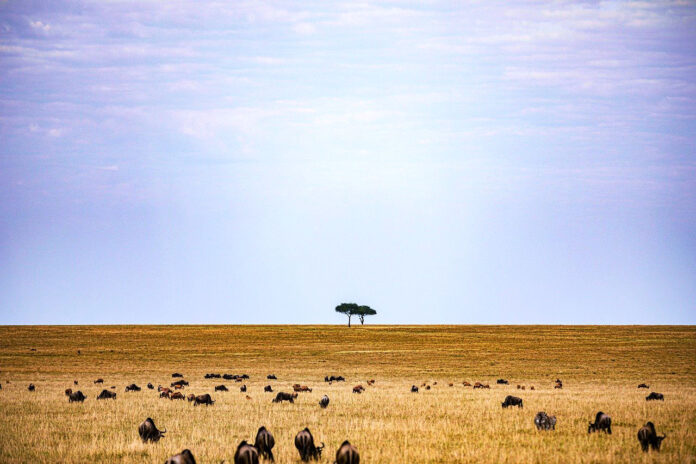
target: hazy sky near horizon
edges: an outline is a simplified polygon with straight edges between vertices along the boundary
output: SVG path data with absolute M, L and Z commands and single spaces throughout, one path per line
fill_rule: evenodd
M 344 323 L 332 308 L 346 300 L 377 308 L 373 323 L 696 323 L 696 1 L 603 2 L 444 2 L 418 1 L 354 2 L 0 1 L 0 323 Z

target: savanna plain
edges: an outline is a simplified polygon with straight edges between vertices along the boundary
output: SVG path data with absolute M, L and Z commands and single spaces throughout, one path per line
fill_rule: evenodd
M 293 437 L 306 426 L 326 446 L 320 462 L 333 463 L 337 447 L 346 439 L 358 448 L 362 463 L 547 462 L 696 462 L 696 326 L 361 326 L 289 326 L 0 326 L 0 463 L 48 462 L 160 462 L 188 447 L 200 463 L 232 462 L 237 444 L 244 439 L 253 442 L 257 429 L 263 424 L 274 434 L 276 463 L 300 463 Z M 169 387 L 174 372 L 181 372 L 190 383 L 182 393 L 211 394 L 216 404 L 196 407 L 187 401 L 160 399 L 157 391 L 145 388 L 147 383 Z M 660 452 L 642 452 L 635 434 L 646 421 L 654 421 L 659 434 L 667 434 Z M 142 443 L 136 428 L 147 416 L 169 432 L 157 443 Z M 270 384 L 274 391 L 292 392 L 295 382 L 310 387 L 312 392 L 299 393 L 296 403 L 271 403 L 275 393 L 264 393 L 263 387 Z M 600 409 L 612 417 L 613 434 L 587 433 L 588 423 Z M 556 431 L 537 431 L 532 420 L 539 410 L 557 416 Z M 240 382 L 203 378 L 206 373 L 248 374 L 246 394 L 239 391 Z M 523 398 L 524 408 L 502 408 L 500 404 L 508 393 Z M 84 403 L 68 403 L 65 388 L 79 389 L 88 397 Z M 115 385 L 116 400 L 96 400 L 96 394 Z M 651 390 L 664 394 L 664 401 L 645 401 Z M 343 375 L 347 382 L 325 383 L 324 376 Z M 330 405 L 324 410 L 317 405 L 322 395 L 329 395 Z M 473 389 L 462 382 L 490 384 L 490 389 Z M 123 391 L 132 382 L 143 388 L 139 393 Z M 226 384 L 229 392 L 214 392 L 214 385 Z M 367 388 L 362 394 L 351 393 L 359 383 Z M 563 389 L 554 388 L 556 378 L 563 380 Z M 509 381 L 509 385 L 495 384 L 500 377 Z M 636 388 L 641 382 L 650 385 L 648 390 Z M 410 393 L 412 384 L 420 387 L 419 393 Z M 103 386 L 92 383 L 103 377 Z M 265 379 L 275 373 L 277 380 Z

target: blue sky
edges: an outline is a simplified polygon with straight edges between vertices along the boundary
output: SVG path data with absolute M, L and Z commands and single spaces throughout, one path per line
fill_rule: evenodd
M 352 2 L 0 1 L 0 323 L 344 323 L 333 306 L 347 300 L 377 308 L 379 323 L 696 323 L 696 1 L 609 2 Z

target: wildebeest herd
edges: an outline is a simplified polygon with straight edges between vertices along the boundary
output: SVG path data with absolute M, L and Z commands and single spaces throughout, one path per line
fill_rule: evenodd
M 253 445 L 244 440 L 239 443 L 234 456 L 234 464 L 258 464 L 260 458 L 274 462 L 273 449 L 276 443 L 272 434 L 264 425 L 258 429 Z M 171 383 L 170 387 L 159 386 L 157 390 L 161 398 L 174 399 L 187 399 L 195 406 L 201 405 L 212 406 L 215 402 L 209 393 L 200 395 L 190 394 L 186 397 L 180 392 L 176 391 L 190 385 L 179 372 L 171 376 L 180 379 Z M 294 444 L 302 461 L 319 460 L 325 447 L 323 442 L 318 447 L 310 430 L 306 427 L 296 434 Z M 666 435 L 658 436 L 654 422 L 650 421 L 638 430 L 637 437 L 642 450 L 647 452 L 650 448 L 658 452 Z M 152 418 L 148 417 L 138 427 L 138 433 L 143 442 L 157 442 L 167 434 L 166 429 L 159 430 Z M 358 450 L 346 439 L 336 451 L 335 464 L 358 464 L 360 460 Z M 612 418 L 607 414 L 599 410 L 588 426 L 588 434 L 595 432 L 604 432 L 608 435 L 612 434 Z M 533 421 L 537 430 L 556 430 L 557 417 L 540 410 L 534 417 Z M 271 402 L 276 403 L 288 402 L 293 404 L 300 392 L 312 392 L 311 388 L 298 384 L 293 384 L 293 393 L 278 391 Z M 178 464 L 196 464 L 192 450 L 186 449 L 170 458 L 165 463 Z M 87 398 L 81 391 L 69 388 L 64 391 L 70 403 L 83 403 Z M 524 408 L 523 399 L 516 396 L 507 395 L 501 404 L 503 408 L 515 407 Z M 239 382 L 245 379 L 250 379 L 248 375 L 214 374 L 205 374 L 205 379 L 213 379 L 222 378 Z M 117 393 L 104 388 L 95 399 L 116 399 Z M 652 392 L 644 398 L 648 401 L 657 400 L 664 401 L 664 394 Z M 346 381 L 343 376 L 326 376 L 324 380 L 328 383 Z M 330 401 L 328 395 L 323 395 L 319 403 L 321 409 L 326 409 Z M 138 392 L 142 389 L 133 383 L 125 387 L 125 392 Z M 214 392 L 228 392 L 226 385 L 218 385 L 214 387 Z M 353 387 L 354 394 L 366 391 L 362 384 Z M 476 382 L 472 388 L 491 388 L 486 384 Z M 496 385 L 509 385 L 508 380 L 498 378 Z M 557 379 L 553 388 L 562 388 L 562 381 Z M 414 384 L 409 391 L 418 394 L 419 388 Z M 34 384 L 29 384 L 28 390 L 33 392 L 37 389 Z M 267 375 L 268 380 L 277 380 L 276 375 Z M 274 392 L 268 384 L 264 389 L 265 392 Z M 368 380 L 368 386 L 374 386 L 376 380 Z M 246 385 L 242 385 L 240 392 L 247 392 Z M 93 383 L 103 384 L 103 379 L 99 378 Z M 154 389 L 153 383 L 147 383 L 148 389 Z M 645 384 L 639 384 L 638 388 L 650 388 Z M 473 386 L 467 382 L 463 382 L 463 386 Z M 420 386 L 430 387 L 426 382 Z M 79 385 L 76 379 L 73 385 Z

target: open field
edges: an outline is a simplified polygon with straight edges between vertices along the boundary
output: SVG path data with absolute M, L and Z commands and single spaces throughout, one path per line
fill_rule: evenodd
M 327 446 L 321 462 L 333 462 L 335 450 L 347 438 L 359 449 L 362 463 L 540 462 L 696 462 L 696 327 L 450 326 L 287 326 L 73 326 L 69 327 L 0 327 L 0 462 L 160 462 L 184 448 L 190 448 L 200 463 L 232 462 L 237 443 L 244 438 L 252 442 L 259 425 L 265 425 L 276 437 L 276 462 L 299 462 L 293 436 L 306 426 Z M 172 372 L 182 372 L 191 384 L 183 393 L 211 393 L 216 402 L 211 408 L 158 398 L 157 392 L 145 389 L 147 382 L 169 386 Z M 642 453 L 636 438 L 637 429 L 650 419 L 667 438 L 660 453 Z M 169 433 L 157 444 L 141 443 L 136 426 L 148 416 Z M 300 394 L 295 404 L 271 404 L 273 394 L 262 391 L 270 383 L 275 391 L 291 391 L 294 383 L 306 384 L 314 391 Z M 587 434 L 587 424 L 600 409 L 613 417 L 613 435 Z M 247 400 L 236 382 L 202 378 L 208 372 L 249 374 Z M 532 423 L 535 413 L 543 410 L 558 417 L 556 432 L 538 432 Z M 84 404 L 69 404 L 63 392 L 68 387 L 81 389 L 88 397 Z M 524 399 L 524 408 L 502 409 L 500 403 L 508 393 Z M 95 401 L 97 393 L 116 385 L 117 400 Z M 361 395 L 351 393 L 352 387 L 374 377 L 376 384 Z M 462 381 L 490 383 L 490 390 L 477 390 L 461 385 Z M 347 382 L 327 385 L 322 378 L 330 374 L 346 376 Z M 651 390 L 665 394 L 665 401 L 646 402 L 644 398 Z M 408 392 L 412 384 L 436 383 L 430 391 Z M 124 386 L 134 382 L 144 390 L 125 394 Z M 324 411 L 317 404 L 324 393 L 332 400 Z M 224 382 L 231 391 L 213 393 L 213 386 Z M 552 388 L 557 377 L 563 380 L 563 390 Z M 535 387 L 535 391 L 516 389 L 516 383 Z M 494 384 L 497 378 L 509 379 L 510 386 Z M 650 390 L 636 389 L 641 381 L 650 385 Z M 104 378 L 104 387 L 91 383 L 98 377 Z M 265 380 L 269 373 L 277 374 L 278 381 Z M 36 384 L 36 392 L 27 392 L 29 382 Z

